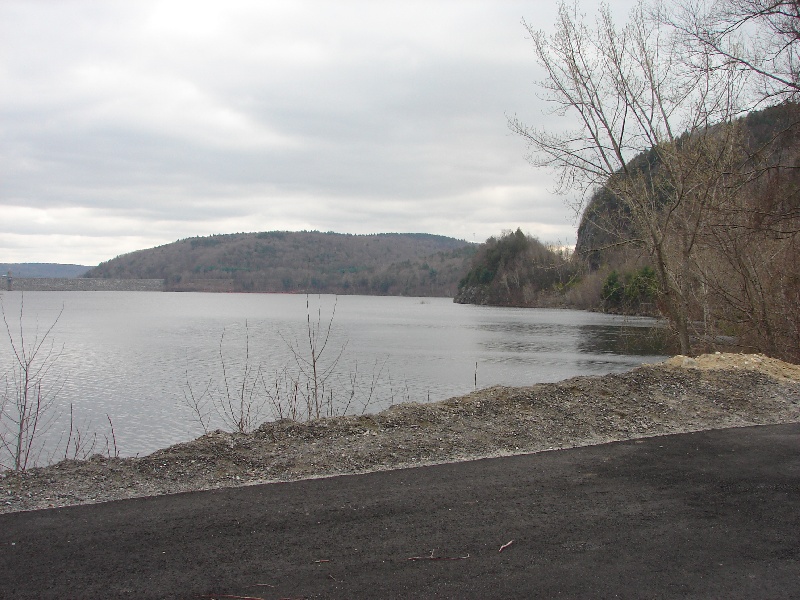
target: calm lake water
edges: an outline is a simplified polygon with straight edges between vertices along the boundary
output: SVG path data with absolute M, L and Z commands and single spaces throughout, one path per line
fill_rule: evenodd
M 394 403 L 406 401 L 437 401 L 475 390 L 497 384 L 515 386 L 560 380 L 577 375 L 605 374 L 664 359 L 659 324 L 653 320 L 556 309 L 517 309 L 456 305 L 450 299 L 385 297 L 288 295 L 118 292 L 26 292 L 0 292 L 11 331 L 18 336 L 20 301 L 24 301 L 24 340 L 30 345 L 38 330 L 40 336 L 62 312 L 51 334 L 60 355 L 50 375 L 52 381 L 64 384 L 57 398 L 63 419 L 54 432 L 67 426 L 70 403 L 81 429 L 109 433 L 107 414 L 112 419 L 118 447 L 123 456 L 142 455 L 201 434 L 203 430 L 186 405 L 187 380 L 198 397 L 207 388 L 219 397 L 224 394 L 223 357 L 230 388 L 240 387 L 245 366 L 259 369 L 268 388 L 297 370 L 295 355 L 308 359 L 308 326 L 319 327 L 319 344 L 330 326 L 329 341 L 317 364 L 321 372 L 334 366 L 326 382 L 326 394 L 334 394 L 334 406 L 340 412 L 349 399 L 349 412 L 376 412 Z M 6 335 L 0 343 L 0 374 L 10 372 L 12 356 Z M 212 428 L 223 424 L 215 415 Z

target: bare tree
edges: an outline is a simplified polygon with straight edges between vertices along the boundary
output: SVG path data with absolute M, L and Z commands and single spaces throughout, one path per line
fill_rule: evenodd
M 772 125 L 767 134 L 769 143 L 743 149 L 748 159 L 742 171 L 743 187 L 714 215 L 715 221 L 707 230 L 701 258 L 697 265 L 698 275 L 708 291 L 708 313 L 722 332 L 735 333 L 741 346 L 795 362 L 800 360 L 800 314 L 797 310 L 800 294 L 800 171 L 792 167 L 800 158 L 796 142 L 796 133 L 786 140 L 782 121 L 800 121 L 800 107 L 792 103 L 764 110 L 756 117 Z
M 682 34 L 687 58 L 715 55 L 719 64 L 735 68 L 749 77 L 751 100 L 755 105 L 796 99 L 800 93 L 800 2 L 793 0 L 678 0 L 669 13 L 662 13 L 665 22 Z
M 574 128 L 558 131 L 528 126 L 515 117 L 508 121 L 512 130 L 527 139 L 530 152 L 527 159 L 535 166 L 550 168 L 559 176 L 558 192 L 579 191 L 576 208 L 582 210 L 590 193 L 603 186 L 620 202 L 632 229 L 628 240 L 646 250 L 659 278 L 662 308 L 677 333 L 682 352 L 689 353 L 693 321 L 690 309 L 695 289 L 692 267 L 698 248 L 697 241 L 709 222 L 709 216 L 735 185 L 730 181 L 737 155 L 736 127 L 726 125 L 737 111 L 741 74 L 706 52 L 706 69 L 690 68 L 681 60 L 677 37 L 654 16 L 661 8 L 635 7 L 625 27 L 617 27 L 607 6 L 600 11 L 594 26 L 588 26 L 577 2 L 560 4 L 555 33 L 550 35 L 523 22 L 530 34 L 538 60 L 546 74 L 540 85 L 555 114 L 569 117 Z
M 44 439 L 58 417 L 56 399 L 63 385 L 63 378 L 54 370 L 64 348 L 56 347 L 52 334 L 63 312 L 63 308 L 51 324 L 41 333 L 37 327 L 32 336 L 23 326 L 24 308 L 24 299 L 20 301 L 20 307 L 17 326 L 12 328 L 0 298 L 0 308 L 11 353 L 11 372 L 5 376 L 5 387 L 0 396 L 0 467 L 21 471 L 36 465 L 44 449 Z
M 298 376 L 295 381 L 295 390 L 304 385 L 308 419 L 334 415 L 333 391 L 328 385 L 347 346 L 346 341 L 333 356 L 326 351 L 331 340 L 331 335 L 336 309 L 336 302 L 331 310 L 330 317 L 325 324 L 322 317 L 322 302 L 318 304 L 316 319 L 312 321 L 312 313 L 308 296 L 306 296 L 307 319 L 306 326 L 306 338 L 304 343 L 283 339 L 292 354 L 298 369 Z M 330 355 L 330 360 L 325 359 Z
M 800 111 L 797 104 L 800 90 L 800 2 L 783 0 L 676 0 L 672 10 L 657 15 L 661 22 L 675 31 L 682 44 L 687 69 L 705 69 L 706 62 L 697 58 L 712 56 L 711 64 L 737 70 L 746 82 L 747 108 L 774 105 L 757 118 L 763 122 L 751 125 L 751 138 L 742 147 L 741 191 L 718 217 L 718 222 L 706 247 L 707 258 L 701 275 L 713 295 L 717 319 L 738 332 L 744 345 L 790 360 L 800 360 L 800 318 L 796 310 L 800 289 L 800 263 L 797 259 L 800 242 L 800 162 L 797 150 L 800 133 Z

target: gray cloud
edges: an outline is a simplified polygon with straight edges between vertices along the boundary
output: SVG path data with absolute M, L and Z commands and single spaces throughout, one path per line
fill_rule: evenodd
M 505 115 L 519 113 L 529 119 L 543 118 L 534 83 L 540 75 L 519 20 L 523 15 L 547 25 L 554 20 L 554 6 L 515 1 L 361 2 L 200 2 L 153 0 L 146 2 L 6 0 L 0 8 L 0 261 L 47 261 L 93 264 L 122 253 L 195 235 L 234 231 L 311 228 L 354 233 L 420 231 L 478 240 L 518 226 L 544 240 L 574 241 L 574 218 L 562 199 L 550 194 L 551 175 L 531 169 L 524 160 L 524 144 L 508 132 Z

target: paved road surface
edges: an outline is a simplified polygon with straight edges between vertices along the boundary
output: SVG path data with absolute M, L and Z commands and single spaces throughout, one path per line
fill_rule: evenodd
M 539 454 L 371 474 L 134 500 L 0 516 L 0 598 L 267 598 L 730 598 L 800 598 L 800 425 L 777 425 L 663 437 Z

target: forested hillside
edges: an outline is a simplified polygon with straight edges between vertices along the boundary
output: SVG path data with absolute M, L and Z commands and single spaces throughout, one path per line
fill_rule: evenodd
M 507 232 L 498 238 L 492 237 L 480 246 L 470 265 L 470 270 L 459 283 L 459 291 L 454 300 L 459 303 L 504 306 L 550 306 L 554 304 L 563 304 L 563 293 L 575 275 L 575 267 L 569 259 L 569 253 L 550 247 L 518 229 L 514 232 Z
M 651 211 L 634 213 L 606 186 L 596 192 L 584 213 L 579 230 L 575 256 L 584 271 L 581 284 L 570 292 L 590 304 L 606 310 L 635 313 L 643 306 L 684 316 L 691 345 L 709 350 L 726 340 L 776 356 L 798 361 L 800 355 L 800 198 L 800 105 L 786 103 L 750 114 L 725 127 L 731 149 L 730 168 L 702 198 L 686 197 L 675 201 L 672 187 L 664 185 L 660 155 L 654 150 L 631 161 L 649 164 L 646 178 L 662 188 Z M 664 290 L 670 285 L 673 307 Z M 688 138 L 684 145 L 691 146 L 694 141 Z
M 426 234 L 392 234 L 358 235 L 315 232 L 272 232 L 229 234 L 190 238 L 155 248 L 130 253 L 102 263 L 87 274 L 94 278 L 164 278 L 168 291 L 298 292 L 352 294 L 437 296 L 447 297 L 455 294 L 458 282 L 467 270 L 467 263 L 475 250 L 474 245 L 461 240 Z
M 753 214 L 765 216 L 783 207 L 783 217 L 796 215 L 797 196 L 793 192 L 779 199 L 779 187 L 797 184 L 798 137 L 800 133 L 800 104 L 786 103 L 750 113 L 736 122 L 739 129 L 737 140 L 743 168 L 750 169 L 750 181 L 735 182 L 745 194 L 759 193 L 752 198 L 756 203 Z M 631 247 L 636 234 L 629 208 L 606 186 L 601 186 L 591 197 L 582 215 L 577 233 L 576 256 L 586 261 L 592 270 L 610 266 L 619 267 L 632 257 Z M 633 159 L 630 163 L 635 170 L 657 172 L 659 165 L 658 151 L 651 149 Z M 661 198 L 661 204 L 668 203 L 668 197 Z M 759 188 L 754 184 L 759 180 L 764 184 Z M 756 165 L 755 161 L 768 163 Z

